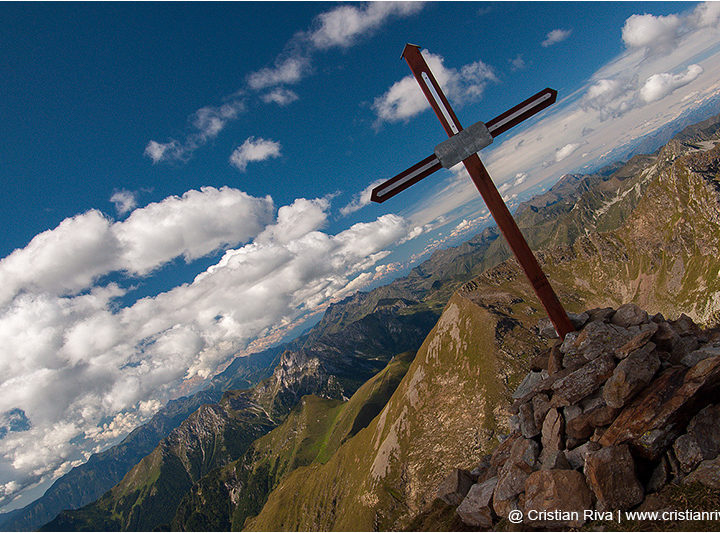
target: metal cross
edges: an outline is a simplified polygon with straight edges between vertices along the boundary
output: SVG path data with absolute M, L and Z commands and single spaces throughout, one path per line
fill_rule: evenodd
M 488 208 L 546 311 L 560 338 L 575 330 L 560 302 L 479 157 L 477 152 L 491 143 L 494 138 L 555 102 L 557 91 L 547 88 L 486 123 L 479 122 L 466 129 L 462 128 L 448 101 L 416 45 L 406 44 L 402 56 L 407 62 L 422 90 L 450 138 L 437 146 L 433 154 L 372 190 L 372 200 L 379 203 L 388 199 L 433 173 L 441 168 L 449 168 L 462 161 L 473 182 L 483 198 Z

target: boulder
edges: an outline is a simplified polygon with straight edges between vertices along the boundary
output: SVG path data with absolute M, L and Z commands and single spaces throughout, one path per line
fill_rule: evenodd
M 464 499 L 458 507 L 456 511 L 460 517 L 464 524 L 474 527 L 478 527 L 488 529 L 492 527 L 494 513 L 492 507 L 492 496 L 497 483 L 497 477 L 493 477 L 484 482 L 473 485 Z
M 550 376 L 551 376 L 562 370 L 563 355 L 560 349 L 561 344 L 556 344 L 551 348 L 548 356 L 547 371 Z
M 670 361 L 674 364 L 679 364 L 687 355 L 696 350 L 697 350 L 700 345 L 698 339 L 693 336 L 685 336 L 680 338 L 673 346 L 670 356 Z
M 694 322 L 690 317 L 683 313 L 682 313 L 678 319 L 670 322 L 674 330 L 681 336 L 696 335 L 700 333 L 700 329 Z
M 681 364 L 688 367 L 693 367 L 699 362 L 709 357 L 720 355 L 720 344 L 708 344 L 685 355 L 680 361 Z
M 677 438 L 673 444 L 673 450 L 683 472 L 687 473 L 691 471 L 701 463 L 704 458 L 701 450 L 694 436 L 689 434 L 684 434 Z
M 542 450 L 542 459 L 545 459 L 547 455 L 555 451 L 559 451 L 564 449 L 564 420 L 556 408 L 551 408 L 548 412 L 543 423 L 541 436 Z
M 541 470 L 568 469 L 572 469 L 572 468 L 563 451 L 556 450 L 546 453 L 542 453 Z
M 559 337 L 552 323 L 549 318 L 545 317 L 539 320 L 537 326 L 539 335 L 545 338 L 552 339 L 560 338 Z
M 660 360 L 655 350 L 655 345 L 651 342 L 646 344 L 641 348 L 633 352 L 620 362 L 614 370 L 612 376 L 608 379 L 603 388 L 603 398 L 608 406 L 615 408 L 621 408 L 642 389 L 647 385 L 660 367 Z
M 587 312 L 579 313 L 567 313 L 569 319 L 572 324 L 576 329 L 580 329 L 589 321 L 590 317 Z
M 449 505 L 454 506 L 458 506 L 463 500 L 473 484 L 473 479 L 469 471 L 461 469 L 454 469 L 441 483 L 438 488 L 436 497 L 442 500 Z
M 655 334 L 651 337 L 651 341 L 655 343 L 658 349 L 667 352 L 672 352 L 673 348 L 680 338 L 678 334 L 669 323 L 664 321 L 658 323 L 658 329 Z
M 649 493 L 659 492 L 668 482 L 671 476 L 671 468 L 667 456 L 663 456 L 660 461 L 654 469 L 646 485 L 646 491 Z
M 627 342 L 615 351 L 615 356 L 621 359 L 627 357 L 632 352 L 641 348 L 646 345 L 658 330 L 658 324 L 654 322 L 651 322 L 647 324 L 643 324 L 640 328 L 640 332 L 633 337 Z
M 532 402 L 534 418 L 535 423 L 539 430 L 542 427 L 543 422 L 547 413 L 550 408 L 550 404 L 549 397 L 545 394 L 541 393 L 536 395 L 532 398 Z
M 525 481 L 531 472 L 538 469 L 539 465 L 538 461 L 539 449 L 538 443 L 531 439 L 517 438 L 513 444 L 507 459 L 498 472 L 498 480 L 493 495 L 493 505 L 498 515 L 505 516 L 513 507 L 513 503 L 523 490 Z
M 532 473 L 525 482 L 524 522 L 533 527 L 580 527 L 584 522 L 584 511 L 592 508 L 592 495 L 581 473 L 573 470 L 543 470 Z M 533 520 L 532 517 L 552 517 L 548 520 Z
M 694 367 L 688 370 L 683 367 L 670 367 L 653 380 L 643 392 L 626 406 L 600 439 L 600 443 L 606 447 L 627 442 L 631 444 L 636 453 L 648 459 L 657 460 L 677 437 L 682 433 L 685 426 L 684 421 L 695 414 L 700 407 L 699 403 L 701 399 L 717 393 L 720 383 L 720 355 L 702 360 Z
M 621 327 L 627 328 L 631 326 L 636 326 L 648 322 L 649 318 L 647 313 L 636 305 L 632 303 L 628 303 L 620 306 L 612 317 L 611 323 Z
M 520 431 L 523 436 L 528 439 L 532 438 L 540 434 L 540 429 L 536 426 L 532 404 L 530 403 L 525 403 L 520 406 L 518 413 Z
M 579 469 L 584 467 L 585 461 L 588 454 L 601 449 L 601 446 L 595 442 L 589 441 L 570 450 L 566 450 L 564 453 L 568 462 L 573 469 Z
M 538 371 L 547 370 L 548 364 L 548 358 L 550 350 L 547 350 L 532 357 L 530 361 L 530 369 L 533 371 Z
M 488 477 L 487 475 L 490 469 L 490 455 L 484 455 L 478 465 L 474 469 L 470 471 L 470 475 L 475 483 L 482 482 Z
M 526 396 L 533 391 L 536 385 L 549 376 L 546 371 L 531 372 L 531 370 L 525 377 L 512 396 L 513 399 L 518 399 Z
M 596 390 L 611 376 L 615 366 L 615 361 L 613 356 L 609 354 L 605 354 L 596 358 L 553 383 L 552 388 L 554 392 L 551 404 L 556 407 L 570 405 L 576 403 L 593 393 Z
M 682 483 L 686 484 L 693 483 L 700 483 L 705 486 L 714 489 L 720 489 L 720 456 L 713 459 L 702 461 L 697 468 L 683 479 Z
M 628 509 L 640 503 L 644 496 L 644 491 L 635 473 L 635 466 L 628 445 L 606 447 L 588 454 L 585 460 L 584 472 L 587 482 L 597 499 L 597 509 L 606 510 Z
M 604 308 L 595 308 L 587 311 L 589 317 L 589 321 L 600 321 L 609 322 L 612 317 L 615 313 L 614 309 L 610 307 Z

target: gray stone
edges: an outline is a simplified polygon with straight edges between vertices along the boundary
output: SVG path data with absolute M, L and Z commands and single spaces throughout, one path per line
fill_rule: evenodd
M 523 397 L 530 393 L 537 384 L 547 377 L 547 372 L 529 372 L 525 377 L 512 396 L 513 399 L 518 399 Z
M 569 319 L 572 324 L 576 329 L 580 329 L 589 321 L 590 317 L 587 312 L 579 313 L 567 313 Z
M 551 339 L 559 338 L 559 337 L 552 323 L 549 318 L 545 317 L 540 319 L 537 326 L 540 336 Z
M 600 443 L 607 446 L 627 442 L 632 444 L 635 453 L 650 460 L 657 460 L 683 431 L 684 423 L 693 413 L 702 398 L 712 397 L 720 388 L 720 356 L 706 358 L 690 369 L 682 367 L 670 367 L 651 382 L 639 396 L 626 406 L 613 422 L 601 438 Z
M 570 332 L 566 334 L 566 335 L 559 349 L 562 354 L 566 354 L 573 350 L 574 350 L 574 344 L 580 332 Z
M 580 333 L 574 344 L 576 350 L 587 360 L 592 360 L 602 355 L 609 354 L 614 354 L 615 350 L 619 348 L 626 343 L 633 337 L 633 333 L 626 330 L 613 324 L 608 324 L 601 321 L 595 321 L 588 324 Z
M 570 405 L 562 408 L 563 415 L 566 425 L 570 421 L 582 414 L 583 410 L 579 405 Z
M 655 346 L 652 342 L 633 352 L 620 362 L 614 370 L 612 376 L 608 379 L 603 388 L 603 398 L 609 407 L 621 408 L 651 381 L 653 377 L 660 367 L 660 360 L 655 350 Z
M 534 418 L 535 423 L 538 429 L 542 428 L 543 422 L 547 413 L 550 408 L 550 404 L 549 397 L 545 394 L 541 393 L 536 395 L 532 398 L 532 402 Z
M 663 456 L 657 466 L 654 468 L 650 478 L 646 486 L 646 493 L 652 493 L 659 492 L 668 482 L 670 480 L 671 472 L 669 462 L 666 456 Z
M 621 327 L 629 327 L 649 322 L 649 318 L 647 313 L 636 305 L 632 303 L 628 303 L 620 306 L 616 311 L 611 320 L 612 323 Z
M 499 515 L 503 514 L 499 508 L 508 510 L 512 507 L 512 503 L 523 490 L 524 484 L 529 474 L 539 467 L 538 459 L 539 451 L 538 443 L 530 439 L 521 438 L 515 439 L 507 459 L 498 472 L 498 481 L 494 491 L 493 500 L 496 511 Z
M 530 439 L 541 433 L 535 422 L 532 405 L 531 403 L 525 403 L 520 406 L 518 414 L 520 431 L 523 437 Z
M 641 325 L 639 333 L 635 334 L 629 341 L 615 351 L 616 358 L 625 358 L 632 352 L 641 348 L 649 342 L 658 329 L 657 323 L 651 322 L 650 323 Z
M 494 490 L 497 484 L 497 477 L 493 477 L 484 482 L 473 485 L 464 499 L 458 507 L 456 511 L 462 520 L 466 525 L 488 529 L 492 527 L 494 513 L 492 507 L 492 499 Z
M 655 343 L 658 349 L 666 352 L 671 353 L 675 344 L 679 341 L 680 337 L 668 322 L 658 322 L 658 329 L 655 334 L 651 337 L 651 341 Z
M 684 478 L 682 482 L 685 484 L 694 483 L 700 483 L 705 486 L 714 489 L 720 489 L 720 456 L 713 459 L 702 461 L 696 469 Z
M 704 459 L 702 451 L 694 436 L 690 434 L 684 434 L 677 438 L 673 444 L 673 450 L 683 472 L 687 473 L 691 471 L 701 463 Z
M 694 366 L 700 361 L 709 357 L 720 355 L 720 345 L 708 344 L 693 351 L 684 356 L 680 361 L 680 363 L 688 367 Z
M 473 484 L 472 477 L 468 471 L 460 469 L 454 469 L 441 483 L 437 490 L 437 497 L 449 505 L 458 506 L 465 497 Z
M 550 350 L 548 357 L 547 370 L 549 375 L 552 376 L 558 372 L 562 370 L 563 356 L 562 352 L 560 350 L 560 344 L 555 344 Z
M 700 332 L 699 328 L 690 317 L 683 313 L 682 313 L 678 319 L 670 322 L 670 323 L 677 333 L 681 336 L 696 335 Z
M 601 447 L 598 443 L 589 441 L 581 445 L 570 450 L 566 450 L 564 453 L 568 462 L 573 469 L 578 469 L 584 467 L 586 457 L 590 453 L 601 449 Z
M 491 455 L 484 455 L 478 465 L 474 469 L 470 471 L 470 475 L 475 483 L 482 482 L 488 477 L 487 474 L 490 469 L 490 463 Z
M 524 512 L 525 523 L 533 527 L 548 527 L 552 528 L 565 527 L 580 527 L 584 522 L 584 511 L 592 508 L 592 495 L 581 473 L 573 470 L 541 470 L 530 475 L 526 481 L 524 489 L 525 493 Z M 552 520 L 545 520 L 531 521 L 529 511 L 536 511 L 539 516 L 552 517 Z M 565 511 L 567 514 L 557 513 L 547 513 L 551 511 Z
M 555 450 L 548 453 L 542 454 L 541 470 L 566 469 L 572 469 L 572 468 L 565 455 L 564 451 Z
M 699 340 L 694 336 L 683 336 L 674 344 L 670 358 L 671 362 L 676 364 L 681 362 L 687 355 L 699 348 Z
M 606 447 L 588 454 L 585 460 L 584 472 L 588 485 L 597 498 L 597 509 L 606 510 L 628 509 L 640 503 L 644 497 L 644 490 L 637 478 L 635 471 L 635 464 L 627 445 Z
M 593 393 L 596 390 L 611 376 L 615 366 L 615 361 L 612 355 L 606 354 L 591 361 L 564 377 L 555 381 L 552 388 L 555 393 L 551 403 L 555 406 L 562 406 L 574 404 Z
M 697 413 L 690 422 L 687 429 L 689 434 L 693 435 L 702 453 L 704 459 L 711 459 L 717 456 L 720 452 L 720 404 L 707 406 Z
M 589 315 L 589 321 L 602 321 L 607 322 L 611 319 L 615 312 L 614 308 L 608 307 L 604 308 L 597 308 L 586 311 Z

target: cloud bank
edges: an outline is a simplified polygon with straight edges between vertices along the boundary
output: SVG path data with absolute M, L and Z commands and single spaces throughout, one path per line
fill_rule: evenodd
M 256 337 L 274 335 L 305 315 L 373 280 L 367 271 L 388 254 L 386 248 L 407 236 L 408 222 L 395 215 L 385 215 L 371 222 L 359 223 L 334 235 L 320 231 L 326 224 L 330 205 L 328 199 L 299 199 L 274 211 L 271 198 L 256 198 L 236 189 L 207 187 L 136 209 L 123 222 L 115 222 L 95 209 L 68 219 L 0 261 L 0 276 L 5 281 L 0 294 L 0 341 L 9 357 L 1 358 L 0 409 L 0 456 L 7 467 L 0 480 L 0 503 L 5 504 L 28 485 L 63 473 L 152 415 L 174 392 L 182 381 L 205 378 Z M 101 282 L 108 273 L 121 272 L 131 280 L 141 278 L 172 259 L 182 257 L 188 261 L 238 243 L 243 245 L 226 250 L 219 260 L 191 281 L 124 307 L 118 301 L 128 291 L 117 282 Z

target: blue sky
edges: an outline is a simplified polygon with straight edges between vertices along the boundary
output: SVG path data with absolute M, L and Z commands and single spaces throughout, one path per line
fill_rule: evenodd
M 481 154 L 510 206 L 550 185 L 564 173 L 597 167 L 633 141 L 694 110 L 716 110 L 720 77 L 719 4 L 620 2 L 363 4 L 262 2 L 258 3 L 108 4 L 3 4 L 0 65 L 0 169 L 2 234 L 0 238 L 0 367 L 5 378 L 0 387 L 0 503 L 6 509 L 25 504 L 62 473 L 121 438 L 170 398 L 200 385 L 235 354 L 265 346 L 318 318 L 327 304 L 363 288 L 386 282 L 438 249 L 470 237 L 489 220 L 484 206 L 461 169 L 443 170 L 382 205 L 368 205 L 369 184 L 391 177 L 428 155 L 445 136 L 400 57 L 405 42 L 419 44 L 464 125 L 487 120 L 548 85 L 560 91 L 554 107 L 504 135 Z

